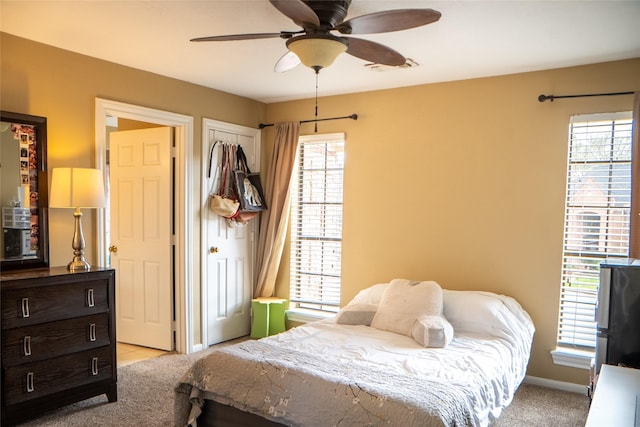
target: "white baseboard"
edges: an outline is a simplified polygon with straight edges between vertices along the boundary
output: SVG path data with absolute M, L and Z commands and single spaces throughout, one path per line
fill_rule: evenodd
M 525 376 L 524 383 L 570 392 L 580 394 L 587 395 L 587 384 L 583 385 L 559 381 L 543 378 L 531 376 Z
M 203 344 L 194 344 L 192 347 L 192 353 L 195 353 L 200 351 L 206 348 L 204 346 Z

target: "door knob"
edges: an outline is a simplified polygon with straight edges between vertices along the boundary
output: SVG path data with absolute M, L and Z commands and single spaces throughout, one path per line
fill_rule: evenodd
M 216 247 L 210 247 L 209 251 L 211 254 L 218 253 L 218 248 Z
M 109 252 L 113 253 L 117 253 L 118 249 L 117 246 L 113 245 L 108 248 Z

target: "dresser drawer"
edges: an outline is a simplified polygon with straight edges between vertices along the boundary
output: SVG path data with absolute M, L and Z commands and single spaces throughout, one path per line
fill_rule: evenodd
M 25 363 L 33 362 L 76 352 L 108 345 L 112 342 L 109 333 L 109 321 L 108 312 L 95 315 L 12 329 L 2 330 L 2 363 L 4 367 Z
M 35 287 L 20 289 L 7 289 L 2 291 L 2 328 L 6 329 L 94 314 L 108 311 L 108 280 L 96 280 L 51 286 Z
M 38 362 L 30 363 L 4 369 L 4 385 L 3 396 L 5 405 L 9 405 L 48 395 L 52 393 L 59 392 L 98 381 L 111 379 L 114 374 L 112 356 L 113 348 L 108 346 Z

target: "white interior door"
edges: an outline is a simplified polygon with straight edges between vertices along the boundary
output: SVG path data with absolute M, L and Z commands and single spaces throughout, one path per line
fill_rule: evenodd
M 257 238 L 256 238 L 258 218 L 253 219 L 244 227 L 229 227 L 225 219 L 211 212 L 205 196 L 202 208 L 204 257 L 203 266 L 203 289 L 206 317 L 207 344 L 211 345 L 246 335 L 250 333 L 252 288 L 254 281 L 254 267 Z M 203 153 L 207 153 L 203 176 L 207 193 L 212 187 L 220 152 L 218 146 L 210 150 L 215 141 L 240 144 L 245 152 L 248 165 L 252 172 L 259 170 L 259 153 L 260 147 L 259 130 L 218 123 L 209 128 L 203 146 Z M 209 154 L 214 155 L 211 159 L 211 176 L 208 177 Z
M 113 132 L 110 137 L 110 194 L 111 264 L 117 271 L 116 289 L 117 341 L 172 351 L 173 288 L 172 239 L 172 168 L 171 163 L 172 127 L 160 127 L 140 130 Z

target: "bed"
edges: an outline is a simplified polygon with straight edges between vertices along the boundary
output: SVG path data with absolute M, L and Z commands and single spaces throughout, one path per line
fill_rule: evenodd
M 185 374 L 176 388 L 175 411 L 175 426 L 268 425 L 317 426 L 387 425 L 395 426 L 488 426 L 509 405 L 526 372 L 535 327 L 528 314 L 514 298 L 489 292 L 444 290 L 435 283 L 395 279 L 389 283 L 375 285 L 363 290 L 333 318 L 305 324 L 280 334 L 257 340 L 249 340 L 219 349 L 197 361 Z

